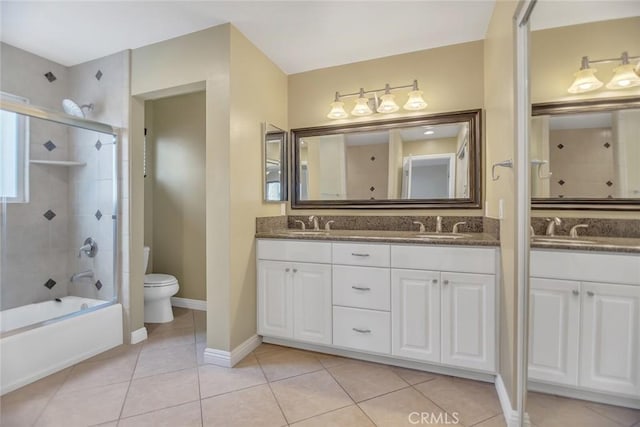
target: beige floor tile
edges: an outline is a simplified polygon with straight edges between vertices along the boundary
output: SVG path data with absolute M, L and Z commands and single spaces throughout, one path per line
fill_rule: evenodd
M 275 381 L 299 375 L 316 371 L 323 369 L 322 365 L 315 356 L 309 353 L 296 350 L 288 350 L 284 351 L 276 351 L 256 354 L 257 357 L 266 377 L 270 381 Z
M 137 355 L 140 351 L 142 349 L 143 343 L 140 343 L 132 345 L 128 344 L 124 344 L 111 349 L 101 353 L 97 355 L 82 362 L 83 363 L 92 362 L 125 355 Z
M 198 370 L 200 385 L 200 392 L 201 398 L 204 398 L 258 385 L 266 383 L 266 379 L 254 355 L 249 355 L 242 361 L 232 368 L 226 368 L 213 365 L 207 365 L 199 366 Z
M 178 405 L 200 399 L 199 398 L 198 378 L 196 368 L 184 370 L 137 379 L 132 381 L 124 406 L 122 416 L 127 417 Z
M 144 343 L 143 347 L 141 351 L 142 352 L 173 346 L 187 345 L 195 343 L 195 333 L 193 328 L 175 328 L 158 332 L 154 334 L 150 334 L 148 339 Z
M 134 353 L 129 353 L 125 352 L 120 355 L 105 359 L 82 363 L 75 365 L 64 384 L 60 389 L 59 393 L 65 393 L 82 389 L 111 384 L 119 383 L 130 380 L 135 369 L 138 356 Z
M 640 422 L 640 410 L 596 403 L 592 402 L 584 402 L 584 405 L 596 412 L 625 426 L 632 426 Z
M 37 426 L 67 427 L 80 426 L 86 426 L 109 422 L 118 419 L 127 392 L 128 382 L 114 384 L 79 390 L 63 394 L 59 393 L 53 397 L 35 424 Z
M 257 356 L 259 356 L 264 355 L 269 352 L 279 351 L 290 350 L 290 348 L 266 343 L 262 343 L 252 352 Z
M 413 388 L 405 388 L 358 404 L 361 408 L 373 421 L 379 427 L 396 427 L 422 425 L 437 426 L 452 425 L 456 419 L 452 414 L 448 414 Z M 423 415 L 428 422 L 421 422 Z
M 436 374 L 422 371 L 404 368 L 396 367 L 391 367 L 392 371 L 399 376 L 409 384 L 413 385 L 432 380 L 441 377 L 441 375 Z
M 44 409 L 51 398 L 63 383 L 71 371 L 71 367 L 44 378 L 0 397 L 0 425 L 4 427 L 20 427 L 33 424 Z
M 427 382 L 418 384 L 414 387 L 440 407 L 452 414 L 457 412 L 463 425 L 472 425 L 502 413 L 502 411 L 495 388 L 493 384 L 444 376 Z
M 177 307 L 173 307 L 174 319 L 172 322 L 162 323 L 151 323 L 145 324 L 150 337 L 156 333 L 163 332 L 171 329 L 184 328 L 189 328 L 194 329 L 195 325 L 193 311 L 188 309 Z
M 184 346 L 174 346 L 141 352 L 132 378 L 138 378 L 190 368 L 196 366 L 196 361 L 195 344 L 191 344 Z
M 306 374 L 271 383 L 272 390 L 287 419 L 291 423 L 315 416 L 320 414 L 353 404 L 353 402 L 331 375 L 323 369 L 322 371 Z
M 99 424 L 91 427 L 117 427 L 118 425 L 118 421 L 113 421 L 111 422 L 110 422 Z
M 404 388 L 410 385 L 397 375 L 387 366 L 357 361 L 350 361 L 327 369 L 335 379 L 349 394 L 354 401 L 358 402 L 372 398 L 387 393 Z
M 195 329 L 196 338 L 196 342 L 206 341 L 206 313 L 207 312 L 203 311 L 193 310 Z
M 328 354 L 317 353 L 316 356 L 322 365 L 326 368 L 334 367 L 352 360 L 347 358 L 342 357 Z
M 531 422 L 537 427 L 564 427 L 569 426 L 592 427 L 608 427 L 621 426 L 619 424 L 610 419 L 600 415 L 585 406 L 583 401 L 536 393 L 529 392 L 527 398 L 527 409 Z
M 473 426 L 474 427 L 507 427 L 504 417 L 502 414 L 493 417 L 487 420 L 481 422 Z
M 148 413 L 120 420 L 118 427 L 195 427 L 202 426 L 202 419 L 200 401 L 189 403 Z
M 376 427 L 371 421 L 362 411 L 358 406 L 354 405 L 348 407 L 336 410 L 325 414 L 319 415 L 297 423 L 292 424 L 292 426 L 299 427 Z
M 207 347 L 206 342 L 196 342 L 196 359 L 197 365 L 201 365 L 205 364 L 204 359 L 204 352 Z
M 276 427 L 283 426 L 287 423 L 268 385 L 262 385 L 201 400 L 204 426 L 227 427 L 243 427 L 247 426 Z

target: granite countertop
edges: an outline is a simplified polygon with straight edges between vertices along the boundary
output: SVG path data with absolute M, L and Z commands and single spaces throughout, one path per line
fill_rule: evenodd
M 470 236 L 465 238 L 455 239 L 433 239 L 417 237 L 419 233 L 415 231 L 350 230 L 332 230 L 326 233 L 310 234 L 298 234 L 300 230 L 294 229 L 278 229 L 274 230 L 256 233 L 255 237 L 263 239 L 293 239 L 297 240 L 370 242 L 375 243 L 440 245 L 455 246 L 476 246 L 499 247 L 500 243 L 494 236 L 486 233 L 460 233 Z M 640 253 L 640 238 L 603 237 L 591 236 L 583 236 L 574 243 L 558 241 L 548 242 L 532 241 L 531 249 L 545 249 L 602 252 L 633 253 Z M 556 239 L 571 240 L 568 236 L 556 236 Z M 546 236 L 536 236 L 541 239 Z M 580 243 L 582 240 L 589 243 Z

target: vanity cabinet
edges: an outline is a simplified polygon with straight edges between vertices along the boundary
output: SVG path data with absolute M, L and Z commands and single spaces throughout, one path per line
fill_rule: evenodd
M 531 251 L 531 280 L 529 352 L 529 379 L 536 381 L 574 387 L 578 389 L 636 397 L 640 395 L 640 256 L 625 254 L 612 254 L 574 253 L 567 251 Z

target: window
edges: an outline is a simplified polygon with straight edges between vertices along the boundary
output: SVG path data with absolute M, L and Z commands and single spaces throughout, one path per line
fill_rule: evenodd
M 28 202 L 28 153 L 29 149 L 28 132 L 28 117 L 0 109 L 0 198 L 7 202 L 22 203 Z M 2 99 L 14 102 L 28 103 L 27 99 L 1 92 Z

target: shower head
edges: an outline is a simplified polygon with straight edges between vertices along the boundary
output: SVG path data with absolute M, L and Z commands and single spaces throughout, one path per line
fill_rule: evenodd
M 81 106 L 77 104 L 77 103 L 70 99 L 63 99 L 62 103 L 63 109 L 67 114 L 78 117 L 82 118 L 86 118 L 84 110 L 86 109 L 92 111 L 95 105 L 91 104 L 86 104 Z

